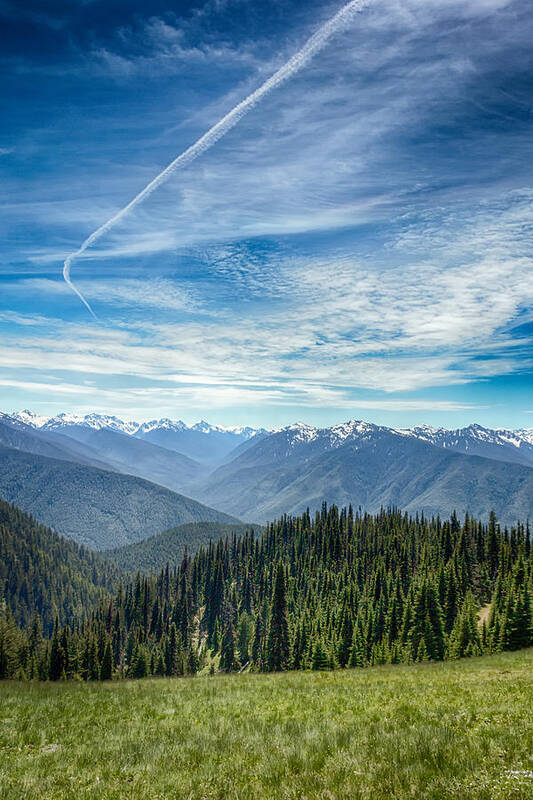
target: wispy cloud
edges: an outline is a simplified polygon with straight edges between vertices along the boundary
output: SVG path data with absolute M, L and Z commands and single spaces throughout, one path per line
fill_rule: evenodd
M 141 307 L 163 310 L 192 312 L 198 310 L 199 305 L 198 300 L 191 288 L 187 289 L 178 286 L 170 280 L 156 277 L 152 280 L 127 278 L 120 280 L 94 281 L 80 281 L 79 285 L 83 292 L 89 296 L 91 300 L 108 306 Z M 27 290 L 64 297 L 70 295 L 70 290 L 61 280 L 54 281 L 47 279 L 36 278 L 24 280 L 23 285 Z
M 342 392 L 364 389 L 388 393 L 414 391 L 434 386 L 463 385 L 472 381 L 527 371 L 532 367 L 531 336 L 516 328 L 526 309 L 533 307 L 533 279 L 529 259 L 524 257 L 532 214 L 526 195 L 514 193 L 499 204 L 472 208 L 470 218 L 452 226 L 456 236 L 447 238 L 445 224 L 433 218 L 434 236 L 425 220 L 423 232 L 407 226 L 398 234 L 396 242 L 386 241 L 380 256 L 405 247 L 406 229 L 411 242 L 407 253 L 412 256 L 420 249 L 419 260 L 390 266 L 376 258 L 371 262 L 346 254 L 335 257 L 292 257 L 276 251 L 259 253 L 257 261 L 247 247 L 208 252 L 204 256 L 216 296 L 210 296 L 204 284 L 156 279 L 92 281 L 82 285 L 91 298 L 118 311 L 124 307 L 152 308 L 162 312 L 182 312 L 179 319 L 122 318 L 119 339 L 115 339 L 116 319 L 106 335 L 98 326 L 98 348 L 93 346 L 90 324 L 64 348 L 62 327 L 33 341 L 29 336 L 4 340 L 3 364 L 37 367 L 43 356 L 69 370 L 81 369 L 89 373 L 130 375 L 155 380 L 192 381 L 207 386 L 224 384 L 261 386 L 265 381 L 289 399 L 292 380 L 303 386 L 312 381 Z M 23 290 L 62 296 L 67 288 L 60 282 L 30 279 L 22 283 Z M 234 304 L 235 287 L 250 299 L 248 307 Z M 438 260 L 426 260 L 428 231 Z M 266 294 L 270 299 L 267 313 L 262 312 Z
M 92 38 L 75 63 L 62 62 L 65 90 L 53 110 L 34 114 L 40 125 L 4 140 L 17 145 L 12 159 L 5 159 L 7 199 L 2 208 L 3 264 L 0 364 L 4 380 L 19 381 L 18 393 L 49 392 L 38 385 L 72 387 L 72 403 L 127 408 L 201 406 L 271 408 L 360 408 L 381 413 L 468 414 L 503 401 L 489 389 L 502 376 L 513 386 L 533 370 L 532 202 L 533 184 L 530 83 L 532 19 L 524 0 L 423 0 L 378 2 L 317 59 L 213 148 L 111 231 L 77 265 L 81 288 L 103 317 L 99 326 L 80 318 L 80 309 L 54 276 L 66 254 L 125 203 L 166 163 L 264 80 L 337 5 L 292 2 L 267 9 L 259 25 L 254 3 L 228 4 L 213 0 L 186 19 L 151 15 Z

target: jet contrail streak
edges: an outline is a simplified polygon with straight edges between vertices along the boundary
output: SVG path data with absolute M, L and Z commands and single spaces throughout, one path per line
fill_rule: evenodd
M 213 145 L 239 122 L 242 117 L 270 92 L 278 87 L 299 71 L 324 47 L 330 38 L 350 21 L 353 15 L 367 6 L 370 0 L 351 0 L 338 11 L 334 16 L 312 35 L 300 50 L 296 53 L 277 71 L 257 89 L 249 95 L 215 124 L 193 144 L 177 157 L 125 206 L 92 233 L 81 245 L 78 250 L 67 257 L 63 267 L 63 276 L 66 282 L 79 297 L 93 316 L 95 315 L 89 303 L 72 282 L 70 276 L 72 261 L 81 255 L 94 243 L 170 177 L 175 171 L 186 166 Z

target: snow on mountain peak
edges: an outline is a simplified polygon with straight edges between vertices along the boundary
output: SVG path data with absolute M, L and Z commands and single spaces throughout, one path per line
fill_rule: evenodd
M 309 442 L 317 438 L 319 429 L 303 422 L 297 422 L 282 428 L 275 432 L 287 432 L 292 443 L 301 442 Z
M 173 420 L 169 418 L 154 419 L 142 423 L 131 420 L 123 420 L 115 416 L 91 413 L 84 416 L 66 412 L 62 412 L 54 416 L 46 416 L 37 414 L 29 410 L 15 412 L 9 416 L 34 428 L 57 429 L 68 426 L 78 426 L 89 427 L 96 430 L 109 429 L 132 435 L 137 434 L 143 434 L 158 429 L 180 432 L 187 430 L 198 432 L 208 435 L 213 433 L 232 434 L 247 440 L 260 432 L 265 432 L 265 429 L 257 429 L 247 426 L 230 426 L 214 425 L 204 420 L 191 424 L 187 424 L 181 420 Z
M 13 419 L 37 429 L 56 430 L 72 426 L 88 427 L 95 430 L 108 429 L 131 435 L 143 435 L 155 430 L 178 432 L 190 431 L 207 435 L 233 435 L 243 440 L 250 439 L 259 433 L 285 433 L 289 446 L 323 440 L 326 447 L 339 447 L 348 442 L 359 443 L 379 431 L 387 431 L 408 437 L 412 437 L 448 449 L 459 449 L 467 453 L 476 448 L 495 445 L 499 448 L 515 448 L 524 453 L 533 447 L 533 428 L 516 429 L 489 429 L 475 422 L 461 429 L 449 429 L 422 424 L 409 428 L 385 428 L 360 420 L 349 420 L 324 429 L 300 421 L 275 430 L 255 429 L 248 426 L 227 426 L 211 424 L 204 420 L 191 424 L 168 418 L 155 419 L 141 423 L 132 420 L 126 421 L 112 415 L 89 413 L 84 416 L 66 412 L 48 416 L 26 409 L 7 415 Z
M 30 410 L 26 409 L 21 411 L 15 412 L 9 415 L 13 418 L 25 424 L 38 429 L 48 422 L 49 418 L 48 416 L 40 415 Z
M 350 421 L 333 426 L 328 429 L 332 438 L 340 442 L 344 441 L 348 439 L 363 436 L 372 432 L 377 428 L 374 424 L 358 420 L 348 420 Z
M 184 430 L 188 427 L 183 421 L 179 420 L 174 421 L 168 418 L 163 418 L 159 419 L 155 419 L 141 424 L 137 423 L 135 433 L 147 433 L 157 429 L 161 429 L 175 431 L 180 431 Z

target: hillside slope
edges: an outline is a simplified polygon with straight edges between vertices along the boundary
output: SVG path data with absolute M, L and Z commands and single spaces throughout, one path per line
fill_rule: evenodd
M 103 469 L 115 469 L 115 466 L 100 458 L 98 453 L 86 445 L 60 433 L 35 429 L 5 414 L 0 414 L 0 445 L 30 453 L 47 457 L 79 463 Z
M 31 516 L 0 499 L 0 598 L 5 599 L 18 625 L 27 626 L 36 612 L 40 614 L 45 634 L 50 634 L 57 614 L 62 624 L 81 619 L 84 613 L 116 588 L 122 573 L 119 568 L 35 521 Z
M 205 521 L 235 522 L 234 518 L 167 489 L 139 478 L 34 455 L 0 446 L 0 496 L 23 509 L 64 535 L 94 549 L 102 549 L 138 541 L 168 528 L 188 522 Z
M 366 423 L 353 423 L 353 429 L 333 437 L 330 429 L 321 436 L 306 426 L 292 426 L 257 442 L 237 458 L 216 470 L 195 492 L 195 496 L 222 509 L 230 509 L 238 516 L 263 522 L 285 513 L 299 513 L 307 507 L 318 508 L 323 500 L 341 506 L 351 503 L 372 512 L 383 506 L 395 505 L 403 509 L 447 516 L 455 509 L 461 515 L 467 512 L 486 520 L 492 509 L 504 523 L 533 515 L 533 469 L 524 466 L 458 453 Z
M 121 472 L 132 474 L 176 491 L 205 475 L 206 469 L 196 461 L 178 452 L 169 450 L 147 441 L 116 431 L 104 428 L 96 430 L 89 427 L 73 427 L 64 429 L 67 436 L 85 444 L 95 451 L 102 460 L 112 465 Z
M 437 664 L 397 665 L 329 672 L 223 675 L 212 678 L 164 678 L 86 686 L 73 681 L 56 683 L 0 682 L 0 722 L 5 743 L 0 774 L 0 796 L 10 800 L 138 800 L 225 798 L 257 800 L 414 800 L 530 800 L 533 795 L 531 701 L 533 690 L 533 653 L 533 649 Z
M 148 572 L 152 571 L 157 572 L 164 568 L 168 562 L 171 567 L 181 564 L 186 548 L 189 554 L 195 553 L 200 547 L 223 538 L 230 538 L 235 534 L 239 536 L 251 529 L 251 525 L 213 522 L 197 522 L 181 525 L 159 534 L 135 543 L 102 552 L 102 556 L 126 570 Z

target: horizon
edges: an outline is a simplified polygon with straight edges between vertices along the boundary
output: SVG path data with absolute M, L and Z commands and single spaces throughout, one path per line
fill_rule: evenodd
M 451 431 L 477 427 L 485 428 L 490 430 L 511 431 L 533 431 L 533 419 L 531 426 L 524 426 L 517 428 L 502 426 L 495 427 L 485 426 L 474 420 L 457 428 L 448 428 L 444 426 L 435 426 L 423 421 L 410 426 L 401 426 L 385 425 L 366 418 L 354 417 L 340 419 L 328 425 L 320 425 L 311 423 L 303 419 L 295 419 L 280 427 L 268 427 L 264 425 L 250 425 L 240 422 L 230 425 L 226 425 L 216 421 L 209 420 L 204 417 L 194 419 L 188 415 L 178 416 L 148 416 L 144 418 L 126 417 L 110 412 L 85 411 L 80 413 L 73 411 L 61 411 L 51 414 L 40 413 L 28 408 L 8 411 L 0 411 L 0 415 L 14 416 L 26 414 L 44 419 L 43 424 L 53 419 L 68 416 L 81 420 L 92 416 L 104 418 L 108 417 L 124 423 L 132 423 L 141 426 L 153 422 L 169 421 L 175 424 L 183 423 L 188 429 L 201 424 L 206 424 L 213 428 L 229 430 L 250 428 L 256 431 L 264 430 L 269 433 L 275 433 L 290 427 L 299 425 L 322 429 L 327 429 L 351 423 L 363 423 L 397 430 L 419 428 L 443 429 Z
M 118 417 L 208 417 L 224 425 L 280 427 L 297 419 L 323 427 L 357 416 L 388 427 L 410 427 L 421 422 L 454 430 L 475 421 L 487 427 L 517 429 L 533 426 L 533 272 L 531 265 L 533 218 L 533 140 L 531 136 L 533 19 L 524 0 L 509 0 L 373 2 L 344 17 L 320 48 L 215 141 L 113 225 L 107 225 L 169 165 L 282 69 L 343 7 L 342 2 L 233 3 L 183 2 L 177 11 L 165 0 L 116 10 L 97 0 L 89 5 L 60 2 L 44 15 L 34 3 L 1 6 L 5 123 L 0 139 L 0 171 L 6 191 L 2 217 L 3 259 L 0 268 L 0 385 L 3 405 L 51 414 L 66 407 L 82 412 L 112 410 Z M 72 280 L 97 314 L 95 320 L 62 277 L 63 262 L 101 228 L 105 232 L 72 262 Z

